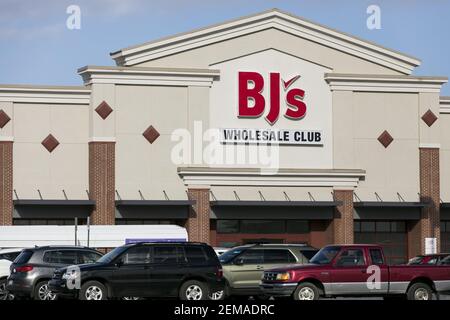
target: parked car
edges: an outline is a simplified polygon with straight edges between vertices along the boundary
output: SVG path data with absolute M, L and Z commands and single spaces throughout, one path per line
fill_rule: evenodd
M 255 244 L 236 247 L 222 254 L 219 259 L 222 264 L 226 281 L 225 292 L 217 292 L 211 297 L 216 300 L 232 296 L 244 296 L 264 299 L 267 298 L 261 291 L 259 286 L 264 270 L 283 265 L 292 264 L 305 264 L 319 251 L 309 246 L 301 244 Z
M 16 298 L 32 298 L 36 300 L 53 300 L 57 298 L 56 294 L 49 290 L 48 282 L 52 277 L 55 270 L 62 267 L 71 265 L 91 263 L 97 261 L 103 254 L 93 249 L 87 247 L 69 246 L 44 246 L 28 249 L 24 249 L 17 257 L 11 265 L 10 269 L 11 273 L 7 281 L 7 290 L 13 294 Z
M 7 279 L 10 274 L 10 267 L 15 258 L 19 255 L 23 248 L 11 248 L 7 249 L 1 249 L 0 252 L 0 300 L 11 300 L 15 297 L 6 289 Z
M 443 263 L 444 264 L 450 264 L 450 254 L 448 253 L 439 253 L 441 254 L 436 254 L 420 255 L 410 259 L 407 264 L 410 265 L 435 265 Z
M 80 270 L 80 288 L 68 289 L 67 281 L 73 281 L 75 276 L 65 268 L 57 270 L 49 283 L 51 290 L 60 294 L 75 296 L 82 300 L 104 300 L 110 298 L 135 297 L 178 297 L 183 300 L 207 300 L 210 292 L 223 290 L 224 282 L 222 268 L 217 256 L 212 247 L 202 243 L 185 242 L 169 243 L 144 243 L 128 244 L 117 248 L 105 255 L 93 264 L 79 266 Z
M 323 248 L 310 260 L 310 264 L 306 265 L 288 266 L 265 271 L 260 288 L 268 295 L 279 296 L 290 296 L 296 300 L 316 300 L 323 296 L 382 296 L 387 298 L 395 296 L 404 296 L 411 300 L 431 300 L 433 293 L 440 293 L 450 291 L 450 265 L 405 265 L 387 266 L 382 247 L 374 245 L 331 245 Z M 374 270 L 379 273 L 380 278 L 378 283 L 372 281 Z
M 215 253 L 216 251 L 217 256 L 220 256 L 221 255 L 230 249 L 231 248 L 215 247 L 214 248 Z

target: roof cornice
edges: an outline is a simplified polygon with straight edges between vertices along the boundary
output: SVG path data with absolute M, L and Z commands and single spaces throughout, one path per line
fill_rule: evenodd
M 126 67 L 89 66 L 78 69 L 78 74 L 82 76 L 85 85 L 95 84 L 99 83 L 106 84 L 123 84 L 146 85 L 186 86 L 211 86 L 213 81 L 218 78 L 220 74 L 219 70 L 201 69 L 169 68 Z
M 91 92 L 90 88 L 79 86 L 52 86 L 18 85 L 0 85 L 0 101 L 3 102 L 26 103 L 64 104 L 83 104 L 88 105 L 90 100 L 90 94 Z
M 278 29 L 361 58 L 378 64 L 405 74 L 410 74 L 416 66 L 420 65 L 420 60 L 404 54 L 338 31 L 273 8 L 268 11 L 200 29 L 127 48 L 111 53 L 112 57 L 118 65 L 131 66 L 141 63 L 221 41 L 272 28 Z
M 443 84 L 444 84 L 448 81 L 447 77 L 414 76 L 404 75 L 376 75 L 354 74 L 348 74 L 326 73 L 324 77 L 332 91 L 357 91 L 380 92 L 435 92 L 439 93 Z
M 441 114 L 450 114 L 450 96 L 441 96 L 440 99 L 440 110 L 439 110 Z
M 264 169 L 256 168 L 225 168 L 203 167 L 178 167 L 178 173 L 186 185 L 191 186 L 191 185 L 198 186 L 204 185 L 211 186 L 227 186 L 231 185 L 236 186 L 315 186 L 339 188 L 353 188 L 357 186 L 360 180 L 364 178 L 366 174 L 365 170 L 335 169 L 283 169 L 271 170 L 271 168 Z

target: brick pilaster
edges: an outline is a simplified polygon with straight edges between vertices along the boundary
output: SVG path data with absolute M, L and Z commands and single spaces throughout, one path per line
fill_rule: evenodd
M 186 224 L 186 227 L 188 231 L 189 241 L 197 241 L 201 242 L 210 243 L 210 210 L 209 189 L 191 188 L 193 189 L 188 189 L 188 196 L 189 200 L 195 200 L 196 202 L 192 207 L 189 213 L 189 217 Z
M 334 229 L 334 243 L 343 244 L 352 244 L 354 241 L 353 208 L 353 190 L 334 190 L 334 200 L 342 203 L 336 206 L 334 219 L 333 223 Z
M 115 142 L 89 142 L 89 192 L 91 200 L 95 200 L 96 204 L 95 208 L 91 215 L 91 223 L 99 225 L 110 225 L 115 223 Z
M 1 141 L 0 144 L 0 225 L 12 225 L 13 219 L 13 141 Z
M 421 254 L 425 253 L 425 238 L 429 237 L 437 239 L 437 251 L 440 252 L 440 189 L 439 148 L 420 148 L 420 189 L 421 201 L 424 202 L 430 203 L 430 207 L 424 207 L 421 211 L 421 220 L 419 221 L 420 233 L 420 244 Z

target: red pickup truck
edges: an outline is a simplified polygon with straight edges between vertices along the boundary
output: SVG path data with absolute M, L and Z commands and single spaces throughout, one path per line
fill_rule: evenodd
M 265 271 L 260 286 L 262 291 L 268 296 L 289 296 L 296 300 L 316 300 L 322 297 L 349 296 L 361 296 L 406 297 L 411 300 L 431 300 L 433 293 L 442 293 L 450 291 L 450 265 L 404 265 L 390 266 L 386 264 L 382 247 L 374 245 L 331 245 L 323 248 L 311 259 L 309 264 L 303 265 L 290 265 Z

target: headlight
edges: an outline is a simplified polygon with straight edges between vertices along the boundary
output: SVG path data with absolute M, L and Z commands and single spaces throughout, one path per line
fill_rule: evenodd
M 290 274 L 287 272 L 283 273 L 281 273 L 277 274 L 276 279 L 276 280 L 285 281 L 290 280 Z

